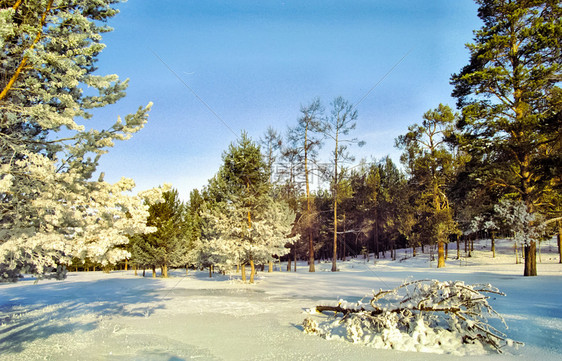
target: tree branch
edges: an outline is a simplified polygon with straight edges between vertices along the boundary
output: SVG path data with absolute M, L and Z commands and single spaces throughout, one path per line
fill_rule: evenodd
M 0 101 L 4 99 L 16 81 L 19 77 L 22 71 L 26 65 L 29 57 L 25 55 L 14 73 L 0 94 Z M 43 33 L 43 28 L 45 24 L 47 14 L 50 12 L 52 5 L 54 0 L 49 0 L 46 10 L 42 13 L 41 20 L 39 30 L 34 40 L 27 50 L 32 50 L 42 37 Z M 13 6 L 15 10 L 20 6 L 21 0 Z

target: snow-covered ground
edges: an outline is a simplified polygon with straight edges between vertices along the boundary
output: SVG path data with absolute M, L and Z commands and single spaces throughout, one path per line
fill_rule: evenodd
M 407 279 L 461 280 L 467 283 L 490 283 L 508 295 L 490 300 L 490 304 L 504 316 L 509 327 L 505 332 L 511 338 L 525 343 L 525 347 L 505 349 L 506 353 L 462 357 L 467 360 L 559 360 L 562 354 L 562 264 L 558 263 L 557 248 L 554 240 L 542 244 L 537 277 L 523 277 L 523 264 L 516 264 L 511 241 L 499 241 L 497 258 L 492 258 L 489 241 L 479 241 L 472 258 L 451 259 L 456 256 L 455 244 L 451 246 L 446 269 L 437 269 L 427 253 L 403 260 L 411 251 L 399 250 L 397 261 L 381 260 L 367 262 L 361 258 L 339 263 L 340 273 L 329 272 L 332 263 L 318 263 L 316 273 L 308 273 L 306 264 L 300 264 L 297 273 L 285 273 L 285 265 L 281 265 L 282 272 L 259 273 L 255 285 L 241 284 L 238 275 L 208 277 L 208 271 L 192 272 L 186 277 L 183 270 L 174 271 L 169 279 L 134 276 L 133 271 L 70 273 L 65 281 L 41 281 L 36 284 L 32 278 L 13 284 L 0 284 L 0 360 L 263 360 L 394 360 L 399 359 L 432 361 L 458 359 L 454 355 L 383 350 L 342 341 L 331 341 L 303 333 L 301 324 L 308 315 L 305 310 L 321 304 L 334 305 L 340 298 L 352 303 L 375 290 L 394 288 Z

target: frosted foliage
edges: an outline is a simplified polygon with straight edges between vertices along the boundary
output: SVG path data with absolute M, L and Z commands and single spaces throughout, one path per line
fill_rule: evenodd
M 544 221 L 539 213 L 530 213 L 527 207 L 523 201 L 502 200 L 493 208 L 498 215 L 498 216 L 504 223 L 514 234 L 515 240 L 520 243 L 525 244 L 532 240 L 539 240 L 544 236 L 545 230 Z
M 124 178 L 113 184 L 102 181 L 87 181 L 72 169 L 67 172 L 56 172 L 55 163 L 38 154 L 28 154 L 25 160 L 16 161 L 11 171 L 20 174 L 19 182 L 8 189 L 11 198 L 11 222 L 0 225 L 0 239 L 4 240 L 0 245 L 0 265 L 2 269 L 2 278 L 8 278 L 15 272 L 27 272 L 41 275 L 62 264 L 69 263 L 72 257 L 83 259 L 88 258 L 103 265 L 114 263 L 129 256 L 128 252 L 114 247 L 128 243 L 128 236 L 153 230 L 145 226 L 148 213 L 143 197 L 124 194 L 135 186 L 132 180 Z M 155 189 L 149 192 L 153 198 L 161 195 L 162 189 Z
M 114 247 L 128 243 L 128 235 L 151 230 L 146 228 L 147 208 L 143 202 L 143 196 L 130 196 L 126 194 L 134 187 L 134 181 L 124 178 L 113 184 L 103 181 L 103 176 L 97 181 L 92 179 L 100 158 L 116 140 L 125 140 L 144 127 L 151 104 L 113 122 L 102 119 L 102 130 L 91 129 L 92 110 L 114 103 L 124 97 L 128 82 L 119 80 L 117 75 L 93 75 L 98 55 L 105 47 L 101 42 L 101 34 L 111 30 L 105 22 L 119 12 L 112 7 L 119 1 L 111 0 L 50 1 L 29 0 L 22 2 L 13 2 L 13 8 L 0 10 L 0 45 L 3 54 L 0 63 L 4 75 L 0 85 L 0 280 L 15 279 L 22 273 L 31 273 L 42 276 L 54 269 L 60 270 L 73 256 L 82 259 L 87 257 L 102 264 L 113 263 L 128 256 L 128 252 Z M 157 198 L 160 190 L 148 194 Z
M 295 215 L 285 203 L 270 201 L 263 211 L 251 221 L 250 227 L 243 209 L 238 209 L 232 204 L 212 210 L 207 209 L 203 213 L 204 228 L 206 236 L 198 241 L 199 264 L 204 265 L 212 265 L 220 269 L 231 269 L 235 264 L 245 263 L 251 260 L 260 263 L 265 263 L 273 260 L 275 256 L 281 256 L 287 254 L 290 250 L 285 246 L 296 241 L 296 236 L 290 237 Z
M 491 349 L 501 352 L 502 347 L 521 344 L 507 339 L 505 334 L 499 331 L 488 323 L 489 319 L 495 318 L 505 325 L 503 318 L 492 309 L 488 302 L 488 293 L 503 295 L 495 288 L 490 285 L 466 285 L 462 282 L 441 282 L 435 281 L 416 281 L 405 283 L 393 290 L 375 292 L 369 303 L 361 302 L 349 304 L 342 300 L 335 306 L 317 306 L 317 310 L 325 312 L 336 312 L 336 316 L 328 317 L 318 322 L 309 318 L 302 324 L 306 333 L 315 334 L 328 339 L 342 339 L 355 343 L 359 343 L 379 348 L 453 354 L 457 355 L 485 353 Z

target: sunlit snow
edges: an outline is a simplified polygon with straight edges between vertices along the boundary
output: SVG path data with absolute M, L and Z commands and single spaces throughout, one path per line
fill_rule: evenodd
M 316 264 L 317 273 L 309 273 L 306 264 L 299 264 L 298 273 L 287 273 L 285 264 L 277 265 L 274 273 L 260 272 L 254 285 L 241 283 L 239 275 L 215 275 L 210 279 L 207 270 L 191 271 L 185 277 L 185 270 L 174 270 L 168 279 L 134 276 L 133 271 L 69 273 L 66 281 L 45 280 L 37 283 L 31 278 L 12 284 L 0 284 L 0 360 L 7 360 L 276 360 L 444 360 L 457 359 L 453 343 L 438 350 L 404 340 L 414 350 L 427 352 L 401 351 L 375 348 L 377 340 L 368 345 L 354 344 L 334 337 L 330 340 L 303 333 L 302 323 L 306 317 L 320 317 L 306 312 L 321 304 L 353 303 L 376 290 L 394 288 L 407 279 L 461 280 L 468 284 L 489 283 L 508 295 L 488 300 L 494 309 L 503 315 L 509 327 L 505 332 L 510 340 L 525 342 L 525 347 L 505 349 L 502 355 L 475 350 L 475 355 L 463 356 L 467 360 L 558 360 L 562 352 L 562 312 L 559 307 L 562 297 L 562 264 L 558 263 L 556 240 L 542 243 L 538 261 L 538 277 L 523 277 L 523 264 L 516 264 L 511 240 L 503 240 L 496 245 L 498 256 L 492 259 L 489 241 L 478 241 L 473 257 L 456 260 L 455 244 L 451 244 L 446 269 L 437 269 L 429 254 L 421 254 L 411 259 L 411 250 L 400 250 L 396 261 L 357 258 L 338 263 L 340 272 L 330 273 L 331 262 Z M 419 339 L 441 337 L 420 327 Z

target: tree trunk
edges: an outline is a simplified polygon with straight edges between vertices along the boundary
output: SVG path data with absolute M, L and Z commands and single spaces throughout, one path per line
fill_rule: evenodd
M 143 268 L 143 272 L 142 276 L 145 277 L 146 270 L 147 269 Z
M 558 253 L 560 257 L 558 262 L 561 263 L 562 263 L 562 221 L 558 221 Z
M 125 262 L 124 269 L 126 272 L 128 269 L 128 260 L 129 259 L 125 258 Z
M 558 221 L 558 233 L 557 237 L 558 243 L 559 259 L 559 263 L 562 263 L 562 221 Z
M 441 268 L 445 267 L 444 248 L 444 243 L 443 241 L 439 241 L 438 244 L 438 263 L 437 268 Z
M 295 274 L 297 271 L 297 250 L 295 246 L 294 251 L 294 266 L 293 266 Z
M 209 278 L 212 278 L 212 274 L 213 268 L 211 264 L 209 267 Z
M 246 277 L 245 264 L 242 264 L 241 267 L 241 271 L 242 281 L 245 282 L 246 282 Z
M 253 259 L 250 259 L 250 265 L 251 269 L 250 278 L 250 283 L 253 284 L 254 282 L 255 271 L 255 267 Z
M 416 249 L 415 244 L 412 248 L 413 252 L 413 257 L 416 257 Z
M 491 249 L 493 257 L 494 259 L 496 255 L 495 244 L 495 232 L 491 232 Z
M 537 276 L 536 257 L 536 243 L 535 241 L 531 241 L 529 245 L 525 245 L 525 257 L 524 276 Z
M 514 251 L 516 260 L 516 264 L 519 264 L 520 263 L 519 258 L 517 246 L 517 244 L 518 243 L 514 242 Z
M 288 272 L 292 271 L 291 270 L 291 254 L 288 255 L 287 271 Z
M 449 243 L 445 243 L 445 256 L 444 256 L 446 260 L 448 257 L 448 247 Z
M 156 276 L 156 267 L 154 266 L 152 266 L 152 278 L 155 278 Z
M 162 265 L 161 268 L 161 277 L 164 278 L 168 278 L 168 266 L 166 265 Z
M 269 264 L 268 271 L 269 273 L 273 272 L 273 263 L 270 259 Z
M 334 193 L 334 211 L 333 213 L 334 217 L 333 230 L 334 234 L 333 239 L 333 249 L 332 264 L 331 271 L 336 273 L 337 269 L 337 224 L 337 190 L 335 190 Z M 337 189 L 337 183 L 334 188 Z M 337 173 L 337 168 L 336 171 Z
M 137 266 L 134 266 L 134 275 L 137 276 L 138 274 L 138 270 Z
M 378 218 L 377 210 L 375 207 L 374 229 L 373 227 L 374 232 L 373 236 L 375 245 L 375 252 L 376 256 L 374 258 L 374 263 L 379 257 L 379 241 L 378 222 L 377 218 Z

